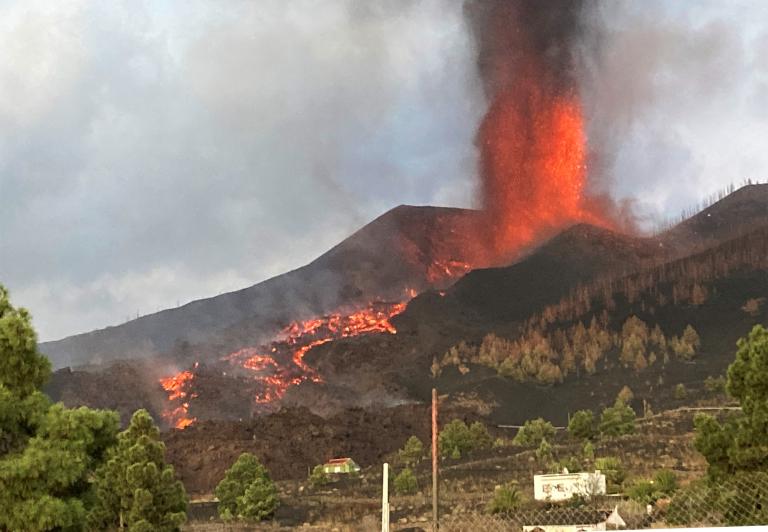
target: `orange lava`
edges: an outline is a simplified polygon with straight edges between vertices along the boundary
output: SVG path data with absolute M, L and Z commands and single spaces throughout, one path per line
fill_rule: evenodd
M 304 357 L 311 349 L 334 340 L 374 332 L 395 334 L 396 330 L 389 320 L 404 310 L 406 303 L 372 304 L 365 308 L 349 314 L 337 313 L 318 318 L 294 322 L 284 328 L 270 347 L 241 349 L 223 358 L 228 361 L 254 373 L 254 378 L 261 386 L 261 390 L 255 395 L 254 402 L 258 405 L 269 404 L 283 397 L 289 388 L 307 380 L 321 382 L 320 376 L 303 361 Z M 281 360 L 280 353 L 290 353 L 290 358 Z
M 490 244 L 495 255 L 501 257 L 512 255 L 536 239 L 572 223 L 585 222 L 600 225 L 609 225 L 600 214 L 592 210 L 585 199 L 587 146 L 581 106 L 577 97 L 572 94 L 557 94 L 542 87 L 534 73 L 519 81 L 493 101 L 482 123 L 479 134 L 482 165 L 485 211 L 490 231 Z
M 166 378 L 160 379 L 160 383 L 162 387 L 168 394 L 168 401 L 172 403 L 189 397 L 194 399 L 195 395 L 188 392 L 188 389 L 192 382 L 194 375 L 191 371 L 187 370 Z M 180 405 L 172 409 L 166 410 L 162 415 L 165 420 L 175 428 L 182 429 L 192 424 L 197 419 L 188 417 L 189 402 L 182 401 Z

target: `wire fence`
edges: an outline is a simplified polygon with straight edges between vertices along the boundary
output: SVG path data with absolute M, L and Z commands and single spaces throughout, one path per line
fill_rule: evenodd
M 663 527 L 713 527 L 759 525 L 768 525 L 768 473 L 755 472 L 730 475 L 717 480 L 702 479 L 675 490 L 671 495 L 655 498 L 652 493 L 644 500 L 601 498 L 586 503 L 581 507 L 573 507 L 574 501 L 563 501 L 562 505 L 542 503 L 540 507 L 530 504 L 495 514 L 480 511 L 443 515 L 440 520 L 440 530 L 450 532 L 476 531 L 491 532 L 503 531 L 570 532 L 600 530 L 658 528 Z

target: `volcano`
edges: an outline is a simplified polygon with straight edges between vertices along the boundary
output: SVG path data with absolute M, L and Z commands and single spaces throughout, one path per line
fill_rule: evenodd
M 59 367 L 107 363 L 116 359 L 146 358 L 170 354 L 182 354 L 188 345 L 205 345 L 220 355 L 246 345 L 254 345 L 271 339 L 292 321 L 310 319 L 343 309 L 355 309 L 376 300 L 399 302 L 424 289 L 445 286 L 471 269 L 483 265 L 480 245 L 472 236 L 478 233 L 479 215 L 476 211 L 448 208 L 403 206 L 391 210 L 364 227 L 308 265 L 241 290 L 189 303 L 181 307 L 147 315 L 120 325 L 41 344 L 40 349 Z

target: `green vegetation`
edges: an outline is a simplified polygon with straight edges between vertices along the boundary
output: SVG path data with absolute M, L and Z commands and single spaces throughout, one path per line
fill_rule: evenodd
M 602 412 L 598 429 L 601 435 L 611 437 L 619 436 L 627 434 L 631 434 L 635 432 L 635 425 L 636 415 L 633 409 L 620 400 L 618 398 L 614 406 L 605 408 Z
M 488 504 L 487 511 L 492 514 L 510 514 L 517 510 L 522 506 L 524 499 L 522 492 L 520 491 L 516 482 L 510 482 L 495 489 L 493 498 Z
M 552 447 L 545 438 L 541 440 L 540 444 L 535 453 L 538 460 L 542 463 L 551 464 L 553 460 L 553 451 Z
M 673 471 L 665 470 L 661 470 L 656 473 L 655 477 L 651 480 L 639 480 L 633 483 L 627 490 L 627 494 L 632 500 L 645 505 L 654 503 L 658 500 L 665 497 L 671 497 L 677 490 L 677 478 Z
M 726 380 L 724 376 L 714 377 L 709 377 L 705 378 L 704 385 L 705 389 L 709 392 L 715 394 L 722 394 L 726 393 Z
M 393 481 L 395 493 L 399 495 L 408 495 L 415 494 L 418 490 L 418 486 L 417 479 L 414 473 L 410 468 L 406 467 L 395 477 Z
M 551 423 L 541 418 L 526 421 L 523 426 L 518 432 L 513 440 L 513 444 L 523 446 L 539 446 L 544 439 L 553 439 L 555 432 L 555 428 Z
M 424 446 L 420 439 L 415 436 L 411 436 L 406 442 L 403 448 L 398 451 L 398 455 L 401 461 L 408 466 L 415 466 L 422 460 L 425 454 Z
M 76 530 L 85 528 L 88 514 L 94 502 L 95 495 L 89 480 L 103 462 L 107 449 L 114 444 L 119 425 L 117 413 L 84 408 L 68 409 L 59 404 L 53 405 L 40 389 L 50 375 L 50 362 L 37 351 L 37 340 L 28 311 L 12 307 L 6 288 L 0 285 L 0 529 L 41 531 L 59 529 Z
M 243 453 L 232 466 L 225 472 L 225 476 L 215 489 L 214 493 L 219 502 L 218 509 L 220 517 L 224 520 L 239 519 L 253 521 L 259 521 L 272 516 L 279 505 L 277 488 L 270 478 L 267 470 L 258 460 L 255 456 L 249 453 Z
M 624 481 L 626 478 L 626 473 L 620 460 L 615 457 L 603 457 L 595 459 L 594 469 L 601 471 L 606 477 L 607 487 L 608 493 L 614 493 L 620 491 Z
M 110 450 L 107 462 L 97 470 L 94 485 L 98 501 L 89 520 L 94 528 L 103 529 L 122 527 L 138 531 L 176 531 L 186 521 L 187 499 L 182 483 L 174 479 L 174 468 L 164 462 L 165 445 L 159 439 L 159 430 L 148 412 L 142 409 L 134 413 L 127 429 L 119 434 L 117 445 Z
M 741 413 L 728 419 L 722 424 L 709 415 L 699 414 L 695 419 L 697 435 L 694 443 L 697 450 L 703 454 L 709 463 L 709 475 L 714 478 L 722 478 L 726 475 L 740 471 L 768 471 L 768 448 L 765 443 L 768 439 L 768 330 L 757 324 L 745 339 L 739 339 L 735 361 L 728 368 L 727 392 L 733 397 L 738 400 L 742 408 Z
M 585 440 L 593 439 L 596 434 L 594 415 L 592 411 L 586 410 L 581 410 L 574 413 L 571 417 L 568 424 L 568 432 L 573 438 Z
M 490 447 L 492 443 L 490 436 L 482 423 L 476 422 L 470 428 L 461 420 L 455 419 L 444 426 L 439 435 L 439 442 L 440 452 L 443 457 L 450 457 L 456 459 L 460 458 L 464 454 L 473 450 Z
M 684 384 L 680 383 L 675 386 L 674 391 L 674 398 L 678 400 L 682 400 L 687 398 L 687 390 Z
M 327 485 L 330 481 L 329 477 L 325 471 L 323 465 L 316 465 L 313 469 L 308 479 L 310 483 L 313 487 L 319 487 Z

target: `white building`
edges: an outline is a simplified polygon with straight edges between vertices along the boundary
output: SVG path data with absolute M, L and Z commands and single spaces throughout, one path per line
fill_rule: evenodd
M 575 496 L 581 496 L 587 498 L 598 495 L 604 495 L 606 491 L 606 477 L 598 471 L 592 473 L 571 473 L 538 475 L 534 475 L 534 499 L 541 501 L 550 501 L 554 502 L 568 500 Z

